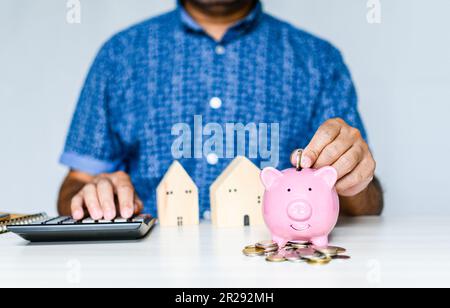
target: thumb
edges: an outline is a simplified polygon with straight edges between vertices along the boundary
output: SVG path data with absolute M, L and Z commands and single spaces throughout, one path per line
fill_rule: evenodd
M 317 160 L 318 159 L 318 155 L 316 151 L 308 148 L 308 146 L 303 152 L 303 154 L 301 160 L 301 167 L 304 168 L 311 168 Z

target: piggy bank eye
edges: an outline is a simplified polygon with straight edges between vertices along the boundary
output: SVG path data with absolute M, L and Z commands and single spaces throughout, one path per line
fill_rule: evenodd
M 310 191 L 312 191 L 312 188 L 307 189 Z
M 286 190 L 289 192 L 291 192 L 291 189 L 289 188 Z

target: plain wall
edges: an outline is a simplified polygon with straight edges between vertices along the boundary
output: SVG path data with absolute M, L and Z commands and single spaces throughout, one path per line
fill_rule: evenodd
M 352 72 L 360 98 L 360 109 L 369 133 L 371 146 L 378 162 L 378 174 L 386 189 L 386 215 L 401 215 L 419 213 L 450 213 L 450 203 L 446 194 L 450 188 L 448 156 L 450 152 L 449 132 L 450 94 L 450 21 L 448 17 L 450 10 L 450 0 L 382 0 L 382 24 L 369 24 L 366 19 L 367 0 L 267 0 L 263 3 L 267 11 L 321 37 L 329 40 L 341 49 Z M 149 0 L 82 0 L 81 24 L 67 24 L 66 19 L 66 0 L 0 0 L 0 160 L 2 164 L 0 182 L 0 209 L 21 212 L 47 211 L 52 214 L 56 213 L 56 198 L 59 186 L 67 170 L 57 164 L 77 99 L 89 66 L 102 43 L 114 33 L 127 26 L 175 7 L 173 1 Z

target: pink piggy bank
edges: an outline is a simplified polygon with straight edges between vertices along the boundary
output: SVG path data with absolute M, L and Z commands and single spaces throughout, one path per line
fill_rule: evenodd
M 269 167 L 261 171 L 261 179 L 265 189 L 263 204 L 263 213 L 265 222 L 272 234 L 272 238 L 280 247 L 284 247 L 288 241 L 302 241 L 309 242 L 318 247 L 328 246 L 328 236 L 336 225 L 339 214 L 339 199 L 335 189 L 337 178 L 337 171 L 332 167 L 325 167 L 318 170 L 310 169 L 305 169 L 298 171 L 294 168 L 282 171 Z

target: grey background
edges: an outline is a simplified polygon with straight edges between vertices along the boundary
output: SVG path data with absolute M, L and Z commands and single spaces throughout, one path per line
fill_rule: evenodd
M 371 145 L 378 163 L 378 174 L 386 189 L 386 215 L 412 215 L 434 213 L 449 214 L 450 168 L 448 162 L 450 150 L 449 132 L 450 92 L 450 56 L 449 21 L 450 0 L 382 0 L 382 23 L 373 25 L 366 22 L 367 0 L 265 0 L 264 4 L 267 11 L 313 33 L 329 40 L 341 49 L 353 74 L 360 98 L 360 109 L 370 135 Z M 76 101 L 88 69 L 100 45 L 115 32 L 129 25 L 174 7 L 174 1 L 148 0 L 82 0 L 82 24 L 71 25 L 66 22 L 66 0 L 0 0 L 0 161 L 2 165 L 0 180 L 0 209 L 23 212 L 44 211 L 55 214 L 55 202 L 60 183 L 67 170 L 57 163 Z

